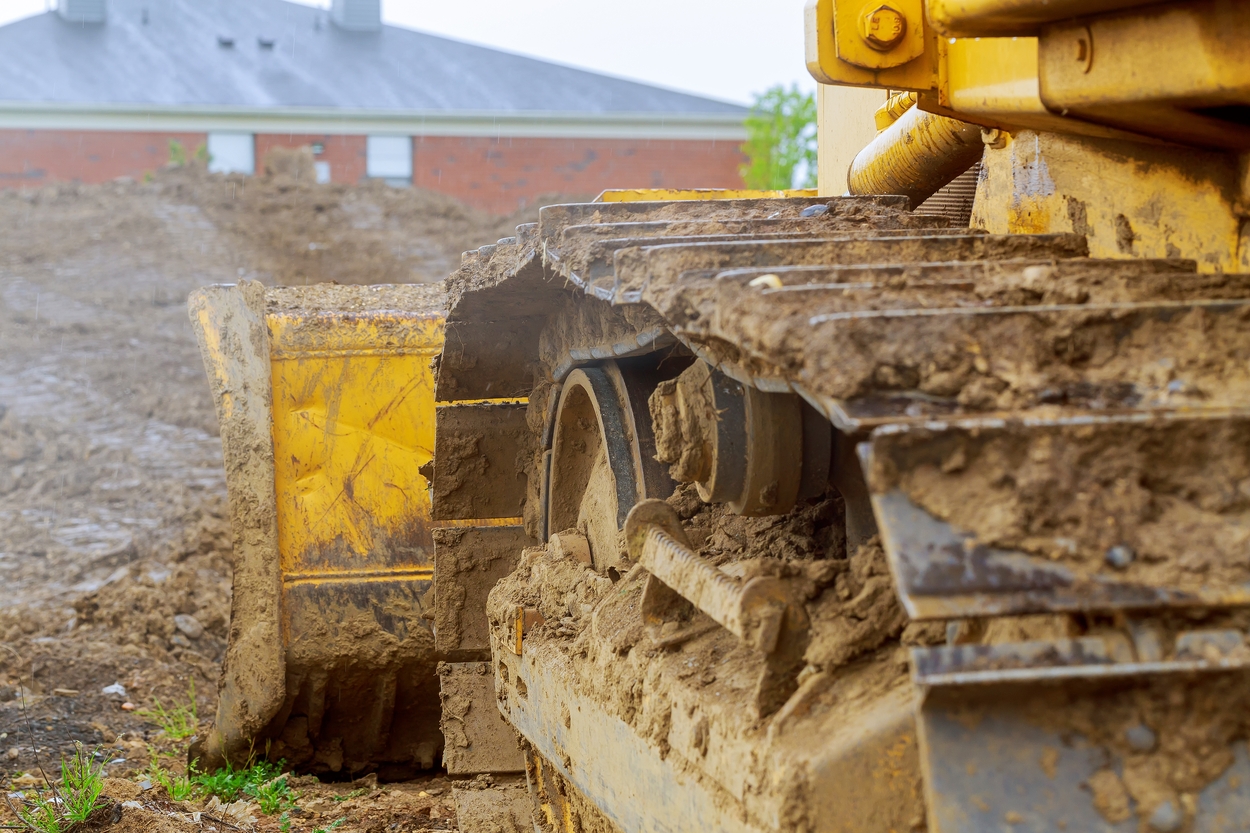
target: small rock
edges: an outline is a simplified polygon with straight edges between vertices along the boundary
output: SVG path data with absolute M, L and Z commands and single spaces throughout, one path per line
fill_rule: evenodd
M 11 747 L 6 751 L 5 755 L 8 760 L 16 760 L 20 755 L 19 749 L 16 747 Z
M 136 705 L 130 702 L 123 702 L 120 707 L 124 711 L 133 711 L 137 708 Z
M 204 634 L 204 626 L 193 616 L 186 614 L 178 614 L 174 616 L 175 627 L 190 639 L 198 639 Z
M 134 800 L 129 800 L 121 803 L 121 807 L 129 809 L 142 809 L 143 805 L 139 802 Z
M 171 637 L 170 641 L 173 645 L 184 648 L 191 648 L 191 643 L 182 633 L 176 633 Z
M 104 687 L 101 690 L 101 694 L 108 696 L 116 697 L 124 700 L 126 696 L 126 691 L 123 685 L 116 681 L 115 683 Z
M 1126 569 L 1135 559 L 1135 552 L 1131 547 L 1124 545 L 1117 545 L 1109 548 L 1105 554 L 1105 559 L 1108 564 L 1114 568 L 1119 569 Z
M 1157 739 L 1155 733 L 1148 727 L 1143 724 L 1138 724 L 1125 730 L 1125 738 L 1132 749 L 1139 752 L 1151 752 L 1155 747 Z
M 1171 801 L 1166 801 L 1156 807 L 1150 816 L 1148 822 L 1151 829 L 1157 833 L 1174 833 L 1180 829 L 1183 821 L 1183 816 Z
M 829 206 L 826 204 L 818 204 L 816 205 L 809 206 L 800 212 L 800 216 L 806 218 L 821 216 L 829 212 Z
M 438 796 L 443 795 L 444 789 L 439 787 L 430 787 L 426 792 L 431 796 Z
M 139 789 L 146 791 L 152 789 L 153 784 L 150 780 L 146 779 L 139 783 Z

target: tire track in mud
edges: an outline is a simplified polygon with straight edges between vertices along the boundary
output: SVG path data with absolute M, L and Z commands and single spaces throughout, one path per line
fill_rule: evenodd
M 193 285 L 230 279 L 228 269 L 210 262 L 224 249 L 215 229 L 196 207 L 139 199 L 127 206 L 131 212 L 150 212 L 146 239 L 101 241 L 62 260 L 0 271 L 0 455 L 6 467 L 0 483 L 0 607 L 47 604 L 71 594 L 91 591 L 126 572 L 124 566 L 181 534 L 182 521 L 199 504 L 224 497 L 220 442 L 213 432 L 212 413 L 182 300 Z M 90 239 L 95 218 L 87 215 L 81 224 Z

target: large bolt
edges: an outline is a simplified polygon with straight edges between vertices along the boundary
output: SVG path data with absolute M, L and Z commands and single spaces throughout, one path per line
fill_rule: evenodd
M 882 51 L 890 50 L 901 42 L 906 32 L 907 22 L 903 13 L 889 4 L 881 4 L 874 7 L 870 4 L 861 17 L 860 27 L 861 35 L 870 47 Z

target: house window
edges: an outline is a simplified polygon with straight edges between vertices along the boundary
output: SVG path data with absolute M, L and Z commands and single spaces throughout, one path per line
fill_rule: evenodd
M 208 170 L 215 173 L 234 173 L 255 174 L 255 151 L 254 134 L 248 133 L 209 132 L 207 139 L 207 149 L 209 157 Z
M 413 154 L 411 137 L 403 136 L 368 136 L 366 148 L 366 175 L 370 178 L 382 179 L 393 185 L 408 185 L 412 184 L 413 166 Z
M 316 182 L 322 184 L 331 182 L 331 169 L 330 162 L 326 161 L 315 161 L 314 164 Z

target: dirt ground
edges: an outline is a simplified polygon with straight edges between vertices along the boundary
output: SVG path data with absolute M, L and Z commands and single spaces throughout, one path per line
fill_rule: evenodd
M 184 304 L 192 288 L 246 277 L 280 284 L 422 282 L 442 280 L 463 251 L 511 234 L 516 224 L 537 217 L 484 215 L 434 192 L 378 186 L 306 185 L 287 176 L 223 177 L 188 168 L 163 171 L 147 181 L 0 192 L 0 787 L 10 790 L 41 765 L 51 771 L 76 742 L 104 746 L 110 776 L 131 777 L 148 765 L 149 743 L 172 759 L 179 750 L 130 708 L 186 700 L 193 682 L 200 716 L 211 716 L 229 615 L 230 538 L 216 419 Z M 375 788 L 332 807 L 348 823 L 341 829 L 455 829 L 449 789 L 438 777 L 428 784 Z M 319 827 L 294 813 L 292 830 Z M 315 803 L 318 789 L 351 791 L 308 784 L 302 789 Z M 125 694 L 101 691 L 119 683 Z

